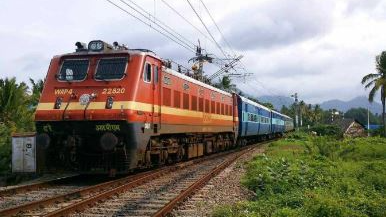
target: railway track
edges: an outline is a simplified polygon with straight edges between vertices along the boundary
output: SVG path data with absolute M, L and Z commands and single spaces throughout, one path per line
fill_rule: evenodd
M 38 197 L 37 192 L 46 192 L 46 195 L 50 196 L 50 192 L 63 192 L 67 190 L 74 189 L 77 187 L 72 185 L 71 185 L 76 179 L 80 178 L 80 175 L 71 175 L 69 176 L 61 177 L 29 184 L 22 185 L 9 187 L 4 189 L 0 190 L 0 210 L 13 205 L 18 204 L 25 203 L 33 200 Z
M 16 194 L 23 193 L 48 187 L 53 185 L 57 185 L 59 183 L 67 182 L 79 176 L 80 175 L 70 175 L 68 176 L 60 177 L 48 180 L 36 182 L 34 183 L 21 185 L 8 187 L 5 188 L 0 190 L 0 197 L 3 197 Z
M 118 216 L 122 215 L 129 216 L 163 216 L 170 212 L 175 206 L 216 175 L 243 154 L 254 147 L 249 147 L 238 151 L 225 152 L 194 160 L 145 172 L 130 176 L 58 194 L 15 206 L 6 209 L 0 210 L 0 216 L 66 216 L 70 215 L 79 216 Z

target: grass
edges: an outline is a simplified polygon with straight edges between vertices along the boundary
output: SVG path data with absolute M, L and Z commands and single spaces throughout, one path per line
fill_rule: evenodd
M 214 211 L 213 216 L 245 216 L 268 217 L 295 216 L 330 217 L 363 217 L 367 216 L 386 217 L 386 140 L 382 138 L 362 138 L 338 140 L 332 137 L 312 137 L 302 133 L 293 133 L 285 139 L 272 143 L 267 149 L 265 155 L 256 156 L 247 166 L 247 171 L 242 180 L 243 185 L 256 194 L 255 198 L 250 201 L 246 201 L 231 205 L 219 207 Z

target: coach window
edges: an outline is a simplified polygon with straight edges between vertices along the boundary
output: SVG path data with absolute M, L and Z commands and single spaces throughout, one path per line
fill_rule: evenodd
M 158 83 L 158 66 L 154 66 L 153 64 L 154 72 L 154 83 Z
M 206 113 L 210 113 L 210 104 L 208 99 L 206 99 L 205 102 L 205 111 Z
M 199 111 L 202 112 L 204 111 L 204 99 L 200 97 L 199 100 Z
M 147 63 L 145 63 L 145 65 L 143 75 L 143 80 L 148 83 L 152 82 L 151 81 L 151 72 L 152 72 L 151 68 L 151 64 Z
M 181 102 L 180 98 L 181 100 L 181 95 L 180 91 L 178 91 L 174 90 L 174 107 L 176 108 L 180 108 L 181 106 Z
M 185 93 L 183 93 L 183 109 L 189 109 L 189 94 Z
M 197 97 L 192 95 L 191 98 L 191 110 L 196 111 L 197 109 Z

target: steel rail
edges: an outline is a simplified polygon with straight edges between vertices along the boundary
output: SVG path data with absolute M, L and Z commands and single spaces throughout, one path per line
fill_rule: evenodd
M 101 184 L 94 185 L 59 195 L 41 200 L 32 201 L 28 203 L 2 210 L 0 210 L 0 216 L 10 216 L 20 214 L 32 209 L 39 208 L 62 201 L 66 201 L 77 198 L 100 191 L 106 190 L 112 187 L 122 185 L 130 180 L 134 180 L 153 172 L 158 172 L 159 170 L 149 171 L 130 176 L 119 179 L 101 183 Z
M 191 160 L 191 161 L 184 162 L 164 168 L 157 169 L 160 171 L 149 171 L 151 174 L 144 176 L 109 190 L 104 191 L 101 193 L 85 199 L 70 205 L 49 213 L 42 216 L 49 217 L 58 217 L 70 215 L 72 213 L 76 212 L 80 212 L 86 209 L 99 202 L 109 198 L 114 195 L 122 193 L 134 188 L 145 184 L 150 181 L 154 180 L 154 179 L 168 174 L 179 169 L 185 168 L 193 164 L 198 163 L 216 158 L 220 156 L 227 155 L 235 152 L 238 150 L 230 150 L 232 151 L 224 152 L 216 153 L 216 154 L 201 158 Z
M 164 176 L 172 172 L 189 166 L 196 163 L 209 160 L 234 153 L 236 153 L 235 157 L 231 160 L 227 160 L 218 166 L 209 174 L 202 178 L 200 184 L 194 184 L 185 191 L 184 195 L 180 196 L 169 202 L 166 209 L 159 212 L 162 214 L 170 211 L 170 207 L 173 207 L 186 197 L 190 195 L 192 191 L 208 181 L 224 169 L 233 162 L 240 156 L 252 148 L 247 146 L 240 149 L 235 149 L 225 152 L 218 153 L 169 166 L 156 169 L 122 178 L 75 190 L 71 192 L 48 198 L 31 202 L 18 206 L 2 210 L 0 210 L 0 216 L 7 216 L 28 214 L 28 212 L 37 209 L 41 209 L 47 206 L 64 202 L 68 202 L 75 199 L 80 199 L 80 200 L 51 212 L 43 213 L 40 215 L 45 216 L 65 216 L 75 212 L 80 212 L 94 205 L 99 202 L 109 198 L 114 195 L 116 195 L 134 188 L 143 185 L 152 180 L 159 177 Z M 259 145 L 267 143 L 272 141 L 268 141 L 259 144 Z
M 16 194 L 23 193 L 30 191 L 36 190 L 42 188 L 48 187 L 56 183 L 59 183 L 64 181 L 68 179 L 72 179 L 77 177 L 80 175 L 74 175 L 70 176 L 62 177 L 50 180 L 29 184 L 12 187 L 1 190 L 0 191 L 0 197 L 2 197 Z
M 248 148 L 241 151 L 234 156 L 230 159 L 225 161 L 216 167 L 211 170 L 211 171 L 201 178 L 195 182 L 177 196 L 154 214 L 151 216 L 156 217 L 160 217 L 165 216 L 173 210 L 177 205 L 183 201 L 196 190 L 200 188 L 206 184 L 209 180 L 216 176 L 241 156 L 253 148 Z
M 52 204 L 56 204 L 64 201 L 66 202 L 73 199 L 77 199 L 88 195 L 89 194 L 97 194 L 68 206 L 47 214 L 47 216 L 64 216 L 60 213 L 70 213 L 81 210 L 83 205 L 86 204 L 91 205 L 101 200 L 104 196 L 116 194 L 116 192 L 120 192 L 121 189 L 129 189 L 145 183 L 146 180 L 150 180 L 157 177 L 165 175 L 178 169 L 186 167 L 192 164 L 224 155 L 229 154 L 228 152 L 221 152 L 216 154 L 205 157 L 192 160 L 191 161 L 183 162 L 173 165 L 137 174 L 119 179 L 110 181 L 95 185 L 72 191 L 71 192 L 40 200 L 33 201 L 28 203 L 6 209 L 0 210 L 0 216 L 9 216 L 22 214 L 34 209 L 41 208 Z M 99 194 L 98 195 L 98 191 L 103 193 Z

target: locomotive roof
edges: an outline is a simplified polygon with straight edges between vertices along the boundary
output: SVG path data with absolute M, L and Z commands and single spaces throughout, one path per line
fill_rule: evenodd
M 266 110 L 270 111 L 272 110 L 267 107 L 262 105 L 247 98 L 242 96 L 240 96 L 241 99 L 246 102 L 255 106 L 262 108 Z
M 210 85 L 204 83 L 195 79 L 178 72 L 174 70 L 163 66 L 164 71 L 177 77 L 181 78 L 190 82 L 201 86 L 206 88 L 223 94 L 231 97 L 232 95 L 229 93 L 220 89 L 214 87 Z
M 275 110 L 272 110 L 272 113 L 279 114 L 277 115 L 285 116 L 285 115 Z
M 69 53 L 58 55 L 59 57 L 61 56 L 65 56 L 69 55 L 74 56 L 92 55 L 96 55 L 113 54 L 120 54 L 139 55 L 147 55 L 161 60 L 162 59 L 153 52 L 153 51 L 145 49 L 130 49 L 126 50 L 110 50 L 107 52 L 103 52 L 87 51 L 81 51 Z

